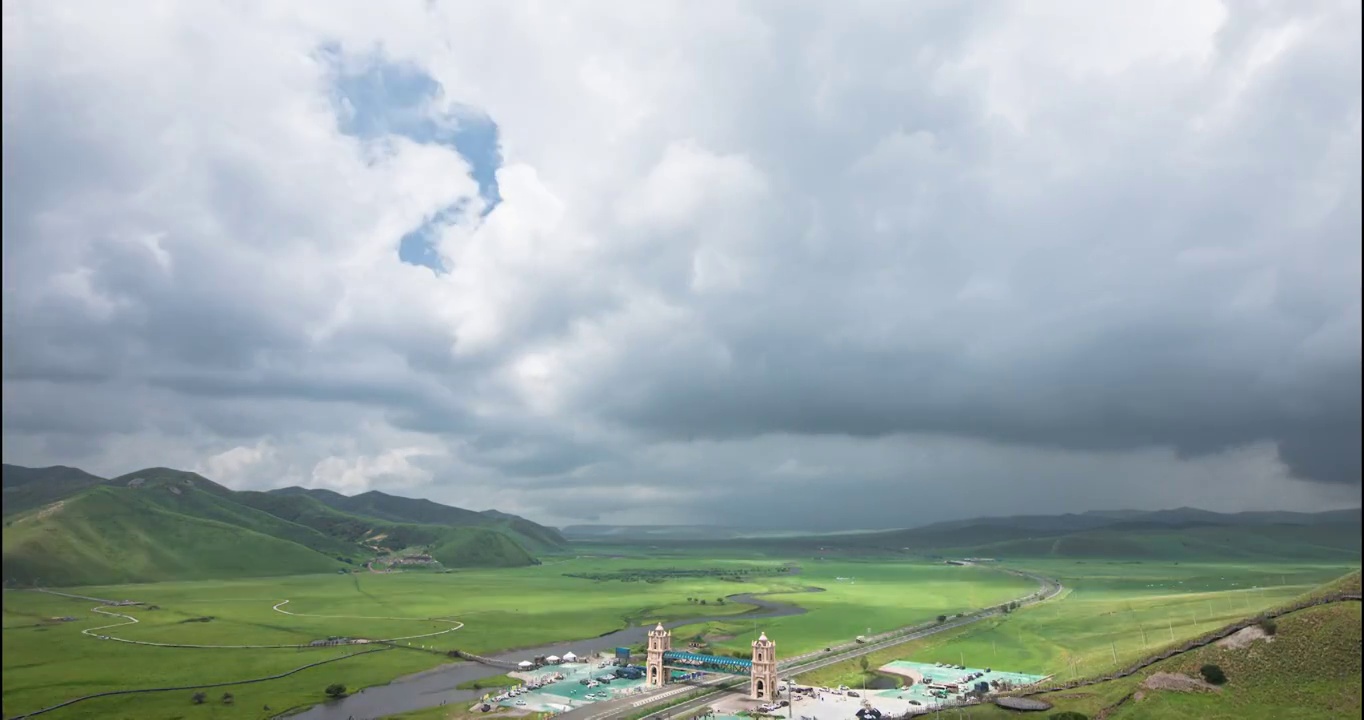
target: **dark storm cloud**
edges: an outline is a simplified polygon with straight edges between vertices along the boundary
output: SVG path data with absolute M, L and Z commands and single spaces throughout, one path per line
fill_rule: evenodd
M 819 156 L 823 173 L 797 173 L 805 191 L 798 222 L 837 216 L 856 226 L 858 204 L 895 213 L 899 204 L 932 203 L 928 221 L 889 233 L 867 232 L 856 241 L 837 236 L 814 250 L 790 241 L 795 227 L 765 248 L 769 255 L 737 303 L 713 306 L 696 301 L 714 341 L 730 353 L 727 364 L 710 368 L 642 348 L 583 403 L 629 425 L 650 428 L 666 438 L 731 438 L 771 432 L 868 436 L 908 433 L 944 434 L 1066 449 L 1115 450 L 1167 445 L 1192 456 L 1265 440 L 1278 442 L 1283 458 L 1300 478 L 1358 485 L 1360 476 L 1358 61 L 1341 58 L 1359 34 L 1337 33 L 1321 43 L 1297 43 L 1247 88 L 1221 136 L 1192 136 L 1189 115 L 1216 113 L 1215 91 L 1233 69 L 1212 74 L 1183 93 L 1189 104 L 1168 108 L 1152 104 L 1151 81 L 1171 82 L 1161 67 L 1136 68 L 1118 79 L 1130 92 L 1084 82 L 1042 112 L 1037 135 L 1066 134 L 1058 161 L 1086 168 L 1072 180 L 1034 177 L 1039 192 L 1026 207 L 1009 204 L 988 174 L 961 169 L 975 162 L 1018 170 L 1015 182 L 1027 186 L 1027 152 L 1000 146 L 998 128 L 965 119 L 976 107 L 964 96 L 895 93 L 896 106 L 845 115 L 856 128 L 848 134 L 802 125 L 813 113 L 789 112 L 795 124 L 748 144 L 760 167 L 780 167 Z M 879 187 L 840 181 L 860 150 L 899 127 L 924 133 L 925 153 L 899 162 Z M 996 303 L 949 302 L 983 269 L 1001 282 L 1007 295 Z M 1185 251 L 1234 249 L 1229 260 L 1198 269 L 1182 262 Z M 883 73 L 927 74 L 922 55 L 894 55 Z M 811 90 L 796 83 L 763 107 L 796 108 Z M 1242 22 L 1222 38 L 1225 53 L 1257 38 Z M 1327 168 L 1334 169 L 1325 200 L 1311 198 L 1306 183 Z M 1335 335 L 1327 357 L 1304 359 L 1305 348 L 1322 332 Z M 791 133 L 821 136 L 808 153 L 789 153 Z M 1317 217 L 1300 222 L 1305 203 Z M 1308 259 L 1337 257 L 1339 266 Z

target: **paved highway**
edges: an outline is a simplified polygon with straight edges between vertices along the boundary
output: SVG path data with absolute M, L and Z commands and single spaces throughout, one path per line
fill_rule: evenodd
M 608 701 L 576 709 L 556 716 L 565 720 L 618 720 L 638 713 L 645 708 L 690 692 L 704 692 L 696 698 L 662 710 L 668 715 L 679 715 L 698 709 L 716 701 L 725 690 L 745 686 L 749 681 L 747 677 L 712 676 L 699 683 L 665 688 L 645 696 Z M 831 648 L 829 652 L 818 652 L 787 659 L 779 664 L 781 678 L 789 678 L 887 648 L 974 623 L 1001 613 L 996 607 L 937 624 L 902 629 L 872 637 L 868 643 L 848 643 Z M 1062 586 L 1054 580 L 1030 573 L 1008 571 L 1035 580 L 1041 586 L 1039 590 L 1019 600 L 1020 605 L 1027 605 L 1053 598 L 1063 590 Z

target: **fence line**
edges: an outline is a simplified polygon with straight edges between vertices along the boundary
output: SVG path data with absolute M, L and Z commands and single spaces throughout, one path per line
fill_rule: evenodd
M 1025 691 L 1010 694 L 1025 697 L 1058 691 L 1079 688 L 1128 677 L 1154 664 L 1208 645 L 1259 623 L 1313 607 L 1340 602 L 1361 601 L 1361 594 L 1338 592 L 1327 595 L 1301 600 L 1287 606 L 1263 612 L 1219 629 L 1199 636 L 1153 656 L 1149 656 L 1117 672 L 1099 677 L 1071 681 L 1057 685 L 1030 688 Z

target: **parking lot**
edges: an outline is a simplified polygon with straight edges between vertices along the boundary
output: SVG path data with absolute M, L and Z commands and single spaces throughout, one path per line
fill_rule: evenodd
M 510 673 L 510 676 L 530 683 L 543 682 L 557 674 L 562 675 L 562 679 L 548 682 L 542 686 L 497 700 L 495 695 L 490 699 L 502 706 L 530 712 L 562 712 L 601 701 L 642 693 L 644 689 L 644 679 L 634 680 L 619 678 L 589 686 L 582 683 L 611 673 L 614 668 L 609 666 L 601 667 L 601 660 L 589 662 L 549 665 L 533 670 Z

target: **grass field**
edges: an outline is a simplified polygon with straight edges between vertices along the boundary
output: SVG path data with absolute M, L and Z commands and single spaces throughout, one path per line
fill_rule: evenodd
M 1272 642 L 1259 641 L 1245 648 L 1205 647 L 1152 666 L 1131 677 L 1087 687 L 1041 695 L 1056 706 L 1053 712 L 1074 711 L 1094 718 L 1107 709 L 1109 720 L 1277 720 L 1284 717 L 1305 720 L 1330 720 L 1361 717 L 1361 608 L 1357 602 L 1313 608 L 1279 618 L 1277 632 Z M 1229 681 L 1216 693 L 1189 693 L 1143 689 L 1142 682 L 1155 672 L 1172 672 L 1197 677 L 1200 666 L 1214 663 L 1223 669 Z M 972 720 L 1005 720 L 1019 715 L 990 705 L 963 709 L 959 717 Z M 1356 593 L 1360 582 L 1357 574 L 1350 581 Z M 1136 691 L 1143 694 L 1139 700 L 1131 697 Z
M 783 561 L 692 556 L 562 558 L 534 567 L 447 573 L 331 574 L 240 580 L 161 583 L 84 588 L 83 595 L 141 600 L 157 607 L 119 608 L 141 622 L 106 631 L 129 639 L 200 644 L 292 644 L 333 636 L 380 638 L 435 632 L 450 627 L 442 618 L 466 623 L 461 630 L 414 642 L 440 652 L 456 648 L 478 653 L 599 635 L 626 625 L 707 615 L 735 614 L 736 620 L 678 630 L 678 640 L 702 631 L 721 636 L 717 649 L 746 650 L 754 630 L 764 630 L 778 642 L 780 656 L 789 656 L 873 632 L 998 603 L 1034 589 L 1028 581 L 984 569 L 909 562 L 862 562 L 802 559 L 800 573 L 752 572 L 741 583 L 702 574 L 659 582 L 581 579 L 565 574 L 654 578 L 664 569 L 776 569 Z M 893 653 L 894 657 L 958 659 L 1022 671 L 1066 672 L 1074 661 L 1082 675 L 1108 667 L 1114 650 L 1123 661 L 1174 636 L 1185 637 L 1300 592 L 1345 570 L 1331 566 L 1203 565 L 1039 561 L 1019 564 L 1061 578 L 1070 589 L 1065 599 Z M 227 681 L 280 673 L 314 661 L 355 653 L 355 646 L 314 650 L 178 649 L 134 646 L 82 636 L 79 631 L 120 621 L 89 613 L 94 603 L 29 592 L 4 592 L 4 712 L 7 716 L 98 691 Z M 46 715 L 53 719 L 251 718 L 322 700 L 322 689 L 336 681 L 356 690 L 446 662 L 438 653 L 396 649 L 341 661 L 271 682 L 209 691 L 210 703 L 193 705 L 188 691 L 93 700 Z M 748 623 L 737 617 L 749 607 L 734 603 L 716 604 L 713 597 L 766 592 L 809 609 L 808 614 Z M 824 673 L 830 682 L 859 673 L 855 665 Z M 235 704 L 215 702 L 224 690 L 234 692 Z M 285 599 L 292 617 L 271 609 Z M 826 588 L 824 593 L 800 593 L 807 586 Z M 704 608 L 688 598 L 712 598 Z M 75 622 L 52 622 L 58 616 L 75 616 Z
M 948 566 L 941 563 L 810 561 L 802 563 L 803 573 L 794 579 L 798 585 L 826 588 L 826 592 L 777 595 L 768 597 L 806 607 L 809 614 L 770 619 L 757 622 L 715 622 L 678 628 L 674 633 L 675 638 L 685 638 L 699 634 L 711 640 L 711 648 L 723 652 L 748 652 L 757 632 L 764 631 L 777 643 L 779 657 L 798 655 L 819 649 L 836 640 L 845 641 L 859 635 L 879 632 L 930 620 L 941 614 L 952 614 L 1001 603 L 1027 594 L 1036 588 L 1035 582 L 982 568 Z
M 107 630 L 109 634 L 135 640 L 197 644 L 295 644 L 332 636 L 379 638 L 435 632 L 450 626 L 433 618 L 446 618 L 466 623 L 462 630 L 414 642 L 441 651 L 457 648 L 477 653 L 598 635 L 632 624 L 706 615 L 741 614 L 750 608 L 736 603 L 698 605 L 687 598 L 715 598 L 745 592 L 793 591 L 810 584 L 828 588 L 826 593 L 791 593 L 788 599 L 811 609 L 810 614 L 763 623 L 789 653 L 865 633 L 865 626 L 887 627 L 1022 594 L 1030 584 L 998 573 L 918 564 L 806 563 L 800 574 L 753 574 L 741 583 L 709 577 L 690 577 L 657 583 L 571 578 L 564 574 L 618 573 L 634 569 L 778 567 L 778 561 L 753 562 L 728 559 L 631 557 L 558 560 L 535 567 L 448 573 L 330 574 L 244 580 L 160 583 L 83 588 L 82 595 L 140 600 L 158 607 L 117 608 L 141 622 Z M 317 650 L 179 649 L 135 646 L 82 636 L 80 630 L 121 621 L 89 612 L 93 602 L 13 590 L 4 594 L 4 713 L 9 715 L 103 690 L 195 684 L 277 674 L 319 659 L 355 652 L 355 647 Z M 336 681 L 358 689 L 447 662 L 443 656 L 411 650 L 392 650 L 343 661 L 275 681 L 233 688 L 235 705 L 190 705 L 190 691 L 94 700 L 51 713 L 49 718 L 257 718 L 266 704 L 275 710 L 322 700 L 322 688 Z M 399 618 L 359 620 L 311 615 Z M 282 609 L 299 615 L 284 615 L 271 607 L 287 599 Z M 50 622 L 61 615 L 79 618 L 74 622 Z
M 1016 563 L 1060 580 L 1067 589 L 1060 598 L 1001 617 L 869 656 L 871 669 L 895 659 L 958 663 L 1036 674 L 1053 674 L 1065 679 L 1104 673 L 1173 642 L 1192 637 L 1295 597 L 1352 569 L 1340 566 L 1290 566 L 1274 564 L 1218 564 L 1046 561 Z M 802 676 L 802 683 L 857 686 L 867 679 L 857 662 L 848 662 Z

